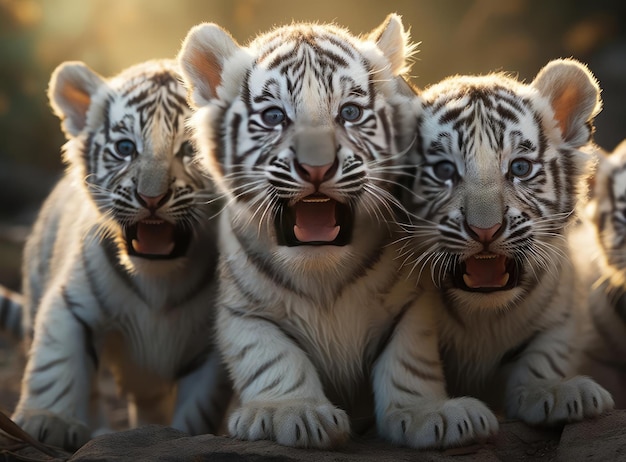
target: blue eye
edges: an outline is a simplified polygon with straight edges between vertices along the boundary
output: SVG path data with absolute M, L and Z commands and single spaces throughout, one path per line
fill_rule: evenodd
M 352 122 L 356 121 L 361 118 L 362 114 L 362 108 L 355 104 L 351 103 L 347 103 L 341 107 L 340 112 L 340 117 L 345 121 Z
M 261 117 L 263 121 L 267 126 L 272 127 L 279 125 L 285 121 L 286 116 L 283 110 L 277 107 L 271 107 L 262 112 Z
M 441 161 L 433 166 L 433 172 L 438 179 L 442 181 L 446 181 L 452 179 L 456 176 L 457 171 L 455 166 L 452 162 L 448 161 Z
M 116 142 L 115 147 L 116 152 L 120 158 L 125 158 L 131 156 L 136 153 L 136 144 L 132 141 L 127 139 L 123 139 Z
M 509 171 L 514 177 L 523 178 L 528 177 L 532 171 L 532 164 L 528 159 L 519 158 L 521 159 L 516 159 L 511 162 Z
M 195 153 L 194 147 L 191 141 L 186 141 L 184 142 L 183 142 L 177 154 L 177 156 L 182 157 L 193 157 Z

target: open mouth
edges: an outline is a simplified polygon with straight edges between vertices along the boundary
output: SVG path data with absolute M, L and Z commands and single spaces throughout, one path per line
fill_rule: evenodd
M 279 245 L 291 246 L 306 245 L 331 245 L 342 246 L 348 244 L 351 240 L 353 224 L 353 215 L 351 210 L 348 206 L 326 196 L 315 194 L 306 197 L 292 206 L 283 208 L 283 212 L 278 215 L 275 223 Z
M 166 221 L 157 219 L 148 219 L 137 222 L 136 224 L 125 227 L 124 232 L 126 240 L 128 255 L 149 259 L 173 259 L 184 255 L 191 241 L 191 230 L 188 228 L 174 225 Z
M 460 263 L 459 267 L 455 273 L 454 281 L 457 287 L 463 290 L 478 292 L 492 292 L 496 291 L 509 290 L 517 286 L 519 279 L 519 270 L 514 260 L 502 255 L 486 252 L 482 252 L 472 256 Z

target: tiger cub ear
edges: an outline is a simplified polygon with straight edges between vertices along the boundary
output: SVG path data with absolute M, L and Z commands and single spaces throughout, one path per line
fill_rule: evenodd
M 91 104 L 91 99 L 98 89 L 104 82 L 103 78 L 81 62 L 75 61 L 71 61 L 60 64 L 52 73 L 48 89 L 48 97 L 54 113 L 62 120 L 62 128 L 68 138 L 76 136 L 85 128 L 88 110 Z
M 216 24 L 210 23 L 203 23 L 192 28 L 188 33 L 182 45 L 178 58 L 185 83 L 189 91 L 190 103 L 197 107 L 205 106 L 209 101 L 218 97 L 218 88 L 224 83 L 223 74 L 225 62 L 241 49 L 229 33 Z
M 533 87 L 537 88 L 541 94 L 549 100 L 554 113 L 554 117 L 561 131 L 564 140 L 573 147 L 580 147 L 590 141 L 593 129 L 593 120 L 601 109 L 600 88 L 595 78 L 585 65 L 573 59 L 558 59 L 550 62 L 540 71 L 532 83 Z
M 414 54 L 416 50 L 417 44 L 410 44 L 410 34 L 405 30 L 400 16 L 394 13 L 388 15 L 384 22 L 374 30 L 369 33 L 369 39 L 375 43 L 389 62 L 391 66 L 391 71 L 394 76 L 397 76 L 408 71 L 409 67 L 407 63 L 408 58 Z

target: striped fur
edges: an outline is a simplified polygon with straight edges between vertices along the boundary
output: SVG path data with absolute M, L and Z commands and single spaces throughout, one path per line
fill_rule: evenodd
M 572 237 L 572 247 L 577 265 L 585 278 L 582 288 L 589 288 L 587 306 L 583 313 L 585 330 L 580 344 L 584 354 L 580 372 L 591 376 L 612 393 L 616 406 L 621 409 L 626 408 L 626 141 L 624 141 L 609 155 L 596 149 L 599 165 L 594 179 L 591 200 L 585 208 L 582 222 Z
M 3 286 L 0 286 L 0 333 L 6 336 L 13 342 L 17 342 L 21 340 L 23 336 L 22 325 L 22 321 L 23 299 L 22 295 Z
M 599 89 L 591 73 L 575 60 L 557 60 L 548 64 L 529 85 L 502 74 L 452 77 L 423 91 L 416 103 L 416 118 L 412 127 L 418 138 L 411 163 L 415 166 L 412 193 L 406 197 L 405 205 L 415 214 L 414 224 L 407 227 L 414 238 L 404 250 L 406 261 L 423 283 L 429 279 L 439 295 L 436 308 L 448 389 L 453 395 L 471 395 L 487 401 L 497 411 L 505 410 L 507 415 L 534 424 L 548 424 L 594 416 L 612 407 L 611 396 L 589 378 L 573 377 L 576 364 L 574 345 L 577 338 L 576 305 L 580 300 L 576 273 L 569 259 L 565 229 L 572 223 L 580 179 L 588 172 L 589 158 L 579 149 L 590 140 L 593 120 L 600 107 Z
M 98 412 L 96 372 L 102 364 L 112 370 L 123 393 L 128 397 L 131 426 L 149 423 L 168 424 L 194 434 L 217 430 L 230 394 L 225 371 L 220 366 L 212 341 L 217 258 L 215 226 L 210 217 L 216 212 L 207 205 L 213 194 L 211 182 L 197 169 L 185 122 L 190 112 L 174 61 L 152 61 L 131 67 L 112 79 L 104 79 L 79 62 L 60 64 L 51 77 L 49 96 L 53 109 L 60 118 L 69 141 L 65 147 L 66 173 L 45 202 L 25 247 L 23 278 L 25 302 L 24 325 L 31 344 L 20 399 L 12 418 L 33 436 L 50 444 L 76 449 L 105 424 Z
M 422 448 L 454 445 L 491 434 L 498 426 L 492 414 L 475 399 L 447 401 L 430 310 L 414 305 L 421 290 L 402 273 L 397 255 L 397 216 L 400 207 L 393 195 L 404 155 L 395 148 L 395 128 L 406 99 L 402 77 L 411 48 L 399 17 L 391 14 L 379 29 L 360 39 L 333 25 L 293 24 L 257 37 L 248 47 L 241 47 L 217 25 L 205 24 L 190 30 L 179 56 L 191 99 L 198 109 L 191 120 L 201 157 L 229 201 L 220 219 L 221 283 L 218 304 L 218 340 L 242 404 L 229 418 L 230 434 L 246 440 L 271 439 L 288 446 L 325 448 L 340 444 L 375 418 L 381 436 L 397 443 Z M 373 392 L 375 411 L 369 401 Z

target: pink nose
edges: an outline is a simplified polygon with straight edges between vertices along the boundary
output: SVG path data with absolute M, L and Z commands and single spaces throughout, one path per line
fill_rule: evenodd
M 494 241 L 494 237 L 501 227 L 501 223 L 498 223 L 489 228 L 481 228 L 470 225 L 469 224 L 469 228 L 476 234 L 478 242 L 484 243 L 488 243 Z
M 306 164 L 297 164 L 299 172 L 303 179 L 312 183 L 316 186 L 319 186 L 323 181 L 327 180 L 334 174 L 337 169 L 337 162 L 332 163 L 320 166 L 314 166 Z
M 157 196 L 147 196 L 140 193 L 138 193 L 139 197 L 146 207 L 153 210 L 159 208 L 161 204 L 162 199 L 164 198 L 166 194 L 165 193 Z

